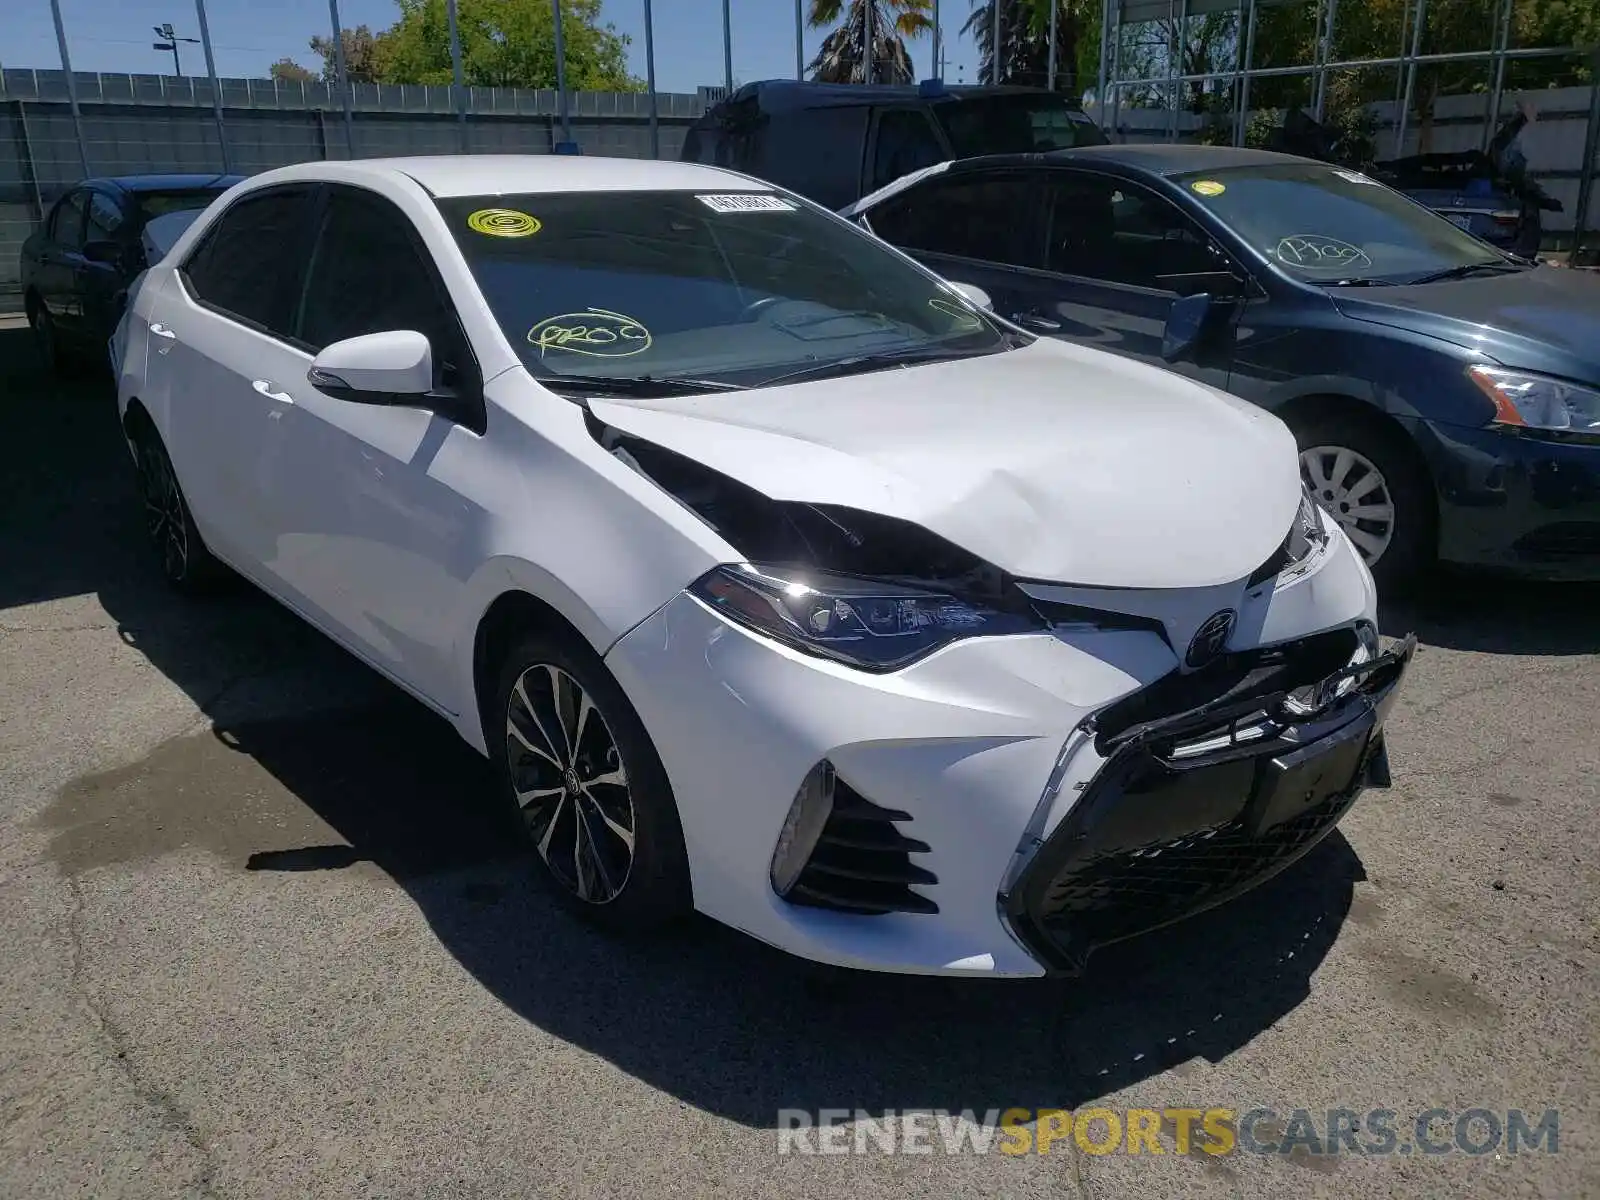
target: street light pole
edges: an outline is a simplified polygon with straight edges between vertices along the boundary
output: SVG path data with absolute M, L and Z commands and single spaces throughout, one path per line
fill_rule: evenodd
M 157 37 L 164 40 L 152 44 L 152 48 L 164 52 L 170 51 L 173 55 L 175 76 L 183 78 L 178 43 L 183 42 L 193 44 L 200 44 L 200 39 L 176 36 L 172 23 L 152 26 Z

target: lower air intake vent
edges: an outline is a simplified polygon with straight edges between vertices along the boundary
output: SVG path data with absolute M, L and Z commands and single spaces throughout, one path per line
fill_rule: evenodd
M 910 814 L 871 803 L 838 777 L 833 778 L 833 806 L 812 851 L 786 898 L 793 903 L 859 914 L 882 914 L 891 912 L 938 913 L 937 903 L 911 890 L 911 885 L 927 886 L 938 883 L 935 874 L 912 862 L 912 856 L 929 852 L 930 846 L 901 832 L 897 825 L 911 820 Z

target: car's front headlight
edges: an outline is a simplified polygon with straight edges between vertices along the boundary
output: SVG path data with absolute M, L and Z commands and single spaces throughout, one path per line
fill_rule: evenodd
M 1522 371 L 1478 365 L 1468 368 L 1467 375 L 1493 403 L 1495 410 L 1494 424 L 1512 427 L 1600 435 L 1600 391 L 1556 378 Z
M 1328 535 L 1322 520 L 1320 509 L 1308 485 L 1303 485 L 1302 498 L 1292 527 L 1283 547 L 1286 568 L 1302 563 L 1326 544 Z
M 717 567 L 691 586 L 691 592 L 720 614 L 794 648 L 874 672 L 897 669 L 955 640 L 977 636 L 1034 632 L 1046 628 L 1044 620 L 1025 606 L 1008 609 L 915 586 L 794 568 L 742 564 Z

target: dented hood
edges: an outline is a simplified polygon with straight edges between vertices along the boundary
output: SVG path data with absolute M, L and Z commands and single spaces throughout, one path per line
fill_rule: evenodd
M 775 499 L 842 506 L 912 521 L 1017 577 L 1107 587 L 1197 587 L 1235 581 L 1248 575 L 1278 548 L 1291 527 L 1302 494 L 1294 442 L 1283 423 L 1259 409 L 1166 371 L 1088 348 L 1043 339 L 1011 352 L 764 389 L 648 400 L 594 399 L 589 407 L 606 424 L 697 461 Z

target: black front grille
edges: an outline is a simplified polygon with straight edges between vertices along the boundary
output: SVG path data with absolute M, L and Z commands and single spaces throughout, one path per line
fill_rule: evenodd
M 1415 645 L 1410 638 L 1400 648 L 1375 660 L 1346 695 L 1298 726 L 1283 724 L 1282 691 L 1317 682 L 1302 669 L 1329 652 L 1327 646 L 1303 645 L 1288 658 L 1301 664 L 1286 674 L 1268 665 L 1272 695 L 1240 682 L 1195 708 L 1129 725 L 1113 738 L 1110 758 L 1001 902 L 1013 928 L 1049 968 L 1079 972 L 1094 948 L 1168 925 L 1254 887 L 1306 853 L 1335 826 L 1367 783 L 1386 785 L 1388 772 L 1380 724 Z
M 934 873 L 912 862 L 912 856 L 929 852 L 929 845 L 902 832 L 897 826 L 912 820 L 909 814 L 877 805 L 859 794 L 842 779 L 835 777 L 832 811 L 809 859 L 786 898 L 794 903 L 859 914 L 902 912 L 931 914 L 939 912 L 936 902 L 910 889 L 912 885 L 929 886 L 938 883 Z

